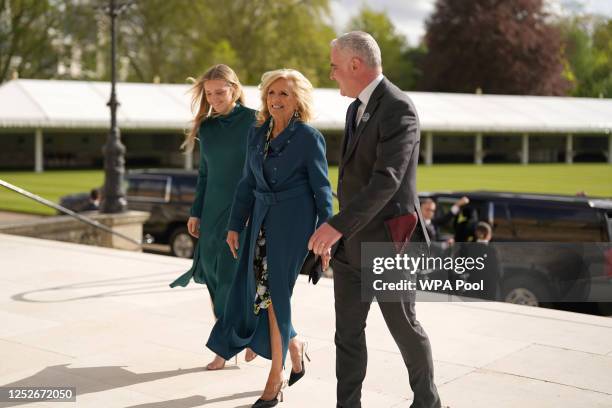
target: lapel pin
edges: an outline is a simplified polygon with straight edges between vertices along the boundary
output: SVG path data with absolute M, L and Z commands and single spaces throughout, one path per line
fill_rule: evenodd
M 368 121 L 370 116 L 368 112 L 367 112 L 365 113 L 364 113 L 361 120 L 363 121 L 361 122 L 366 122 Z

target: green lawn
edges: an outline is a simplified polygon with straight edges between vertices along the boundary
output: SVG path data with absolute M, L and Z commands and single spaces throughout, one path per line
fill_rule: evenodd
M 477 166 L 473 165 L 434 165 L 430 167 L 423 166 L 419 167 L 417 178 L 417 187 L 419 191 L 458 190 L 492 190 L 518 192 L 547 193 L 574 195 L 579 191 L 583 191 L 590 196 L 612 197 L 612 165 L 606 164 L 534 164 L 525 166 L 521 165 L 502 164 Z
M 32 172 L 0 172 L 0 179 L 15 185 L 57 203 L 61 196 L 77 192 L 89 192 L 91 188 L 101 186 L 104 180 L 103 171 L 99 170 L 67 170 L 63 171 L 47 171 L 39 174 Z M 0 210 L 51 215 L 57 213 L 54 209 L 47 207 L 19 194 L 0 186 Z
M 591 196 L 612 197 L 612 165 L 604 164 L 535 164 L 526 166 L 509 164 L 476 166 L 468 164 L 463 165 L 434 165 L 430 167 L 419 166 L 417 179 L 419 191 L 461 190 L 488 190 L 564 194 L 573 195 L 580 190 Z M 41 174 L 30 172 L 0 172 L 0 178 L 53 201 L 57 202 L 60 196 L 76 192 L 85 192 L 103 183 L 103 173 L 99 170 L 76 170 L 72 171 L 48 171 Z M 0 210 L 4 210 L 54 215 L 55 211 L 10 191 L 0 187 Z M 337 184 L 337 167 L 330 167 L 330 177 L 334 191 Z

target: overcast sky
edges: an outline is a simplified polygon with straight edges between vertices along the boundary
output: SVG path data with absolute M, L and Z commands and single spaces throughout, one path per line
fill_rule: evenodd
M 356 14 L 364 4 L 377 11 L 386 11 L 400 33 L 404 34 L 412 45 L 416 44 L 424 33 L 424 21 L 434 9 L 435 0 L 331 0 L 332 13 L 337 30 L 342 31 L 346 26 L 350 18 Z M 612 0 L 547 0 L 552 10 L 562 13 L 572 12 L 581 12 L 601 14 L 612 17 Z

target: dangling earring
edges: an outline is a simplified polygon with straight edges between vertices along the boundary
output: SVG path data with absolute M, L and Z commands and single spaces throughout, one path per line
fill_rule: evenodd
M 295 109 L 293 117 L 296 118 L 296 119 L 300 117 L 300 115 L 297 109 L 296 111 Z

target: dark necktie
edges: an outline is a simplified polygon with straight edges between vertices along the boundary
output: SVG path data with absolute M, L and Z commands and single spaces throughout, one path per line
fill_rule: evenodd
M 347 112 L 347 119 L 346 117 L 347 122 L 345 125 L 347 140 L 346 147 L 350 146 L 353 141 L 354 136 L 356 132 L 356 120 L 358 108 L 362 104 L 358 97 L 349 105 Z

